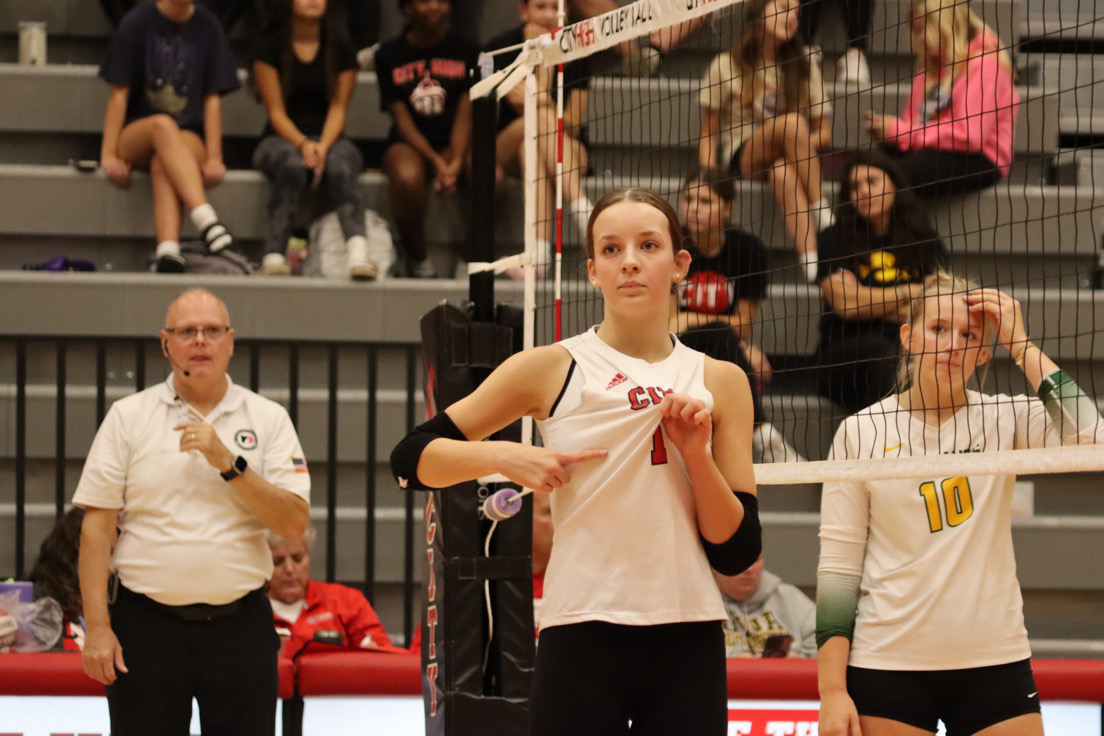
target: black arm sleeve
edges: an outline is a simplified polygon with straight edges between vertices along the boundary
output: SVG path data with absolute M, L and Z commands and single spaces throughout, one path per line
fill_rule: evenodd
M 701 541 L 710 565 L 718 572 L 724 575 L 736 575 L 750 567 L 758 558 L 762 550 L 762 537 L 757 498 L 754 494 L 740 491 L 733 491 L 744 507 L 744 517 L 738 529 L 726 542 L 714 544 L 701 537 Z
M 404 437 L 391 452 L 390 461 L 392 472 L 401 488 L 411 490 L 433 490 L 418 479 L 417 470 L 420 457 L 426 446 L 435 439 L 442 438 L 467 441 L 466 437 L 445 412 L 441 411 L 428 421 L 418 426 Z

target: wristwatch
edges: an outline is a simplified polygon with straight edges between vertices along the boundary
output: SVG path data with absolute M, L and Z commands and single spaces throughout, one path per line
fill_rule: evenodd
M 224 472 L 219 473 L 224 481 L 230 481 L 239 476 L 247 470 L 247 461 L 243 456 L 239 455 L 235 459 L 231 468 Z

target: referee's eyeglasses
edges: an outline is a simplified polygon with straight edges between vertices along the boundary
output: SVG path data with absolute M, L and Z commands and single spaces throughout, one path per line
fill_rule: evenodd
M 172 335 L 175 340 L 182 343 L 186 343 L 194 341 L 198 335 L 202 334 L 203 338 L 209 342 L 215 342 L 219 341 L 225 337 L 229 331 L 230 327 L 226 325 L 211 325 L 200 327 L 164 328 L 164 331 Z

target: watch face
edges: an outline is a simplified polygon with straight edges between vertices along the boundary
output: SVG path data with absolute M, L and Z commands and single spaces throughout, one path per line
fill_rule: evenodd
M 240 473 L 244 472 L 247 468 L 247 462 L 244 457 L 239 455 L 235 460 L 234 464 L 234 468 Z

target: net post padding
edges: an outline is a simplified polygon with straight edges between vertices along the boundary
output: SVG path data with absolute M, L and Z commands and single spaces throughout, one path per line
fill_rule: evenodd
M 495 732 L 507 736 L 523 736 L 528 733 L 527 708 L 534 655 L 531 555 L 531 519 L 529 501 L 517 518 L 501 524 L 494 537 L 495 547 L 491 558 L 483 555 L 483 545 L 491 523 L 482 518 L 481 503 L 497 486 L 470 482 L 428 493 L 424 517 L 424 538 L 428 567 L 422 643 L 423 693 L 427 736 L 454 736 L 483 732 L 489 723 L 495 724 Z M 444 303 L 422 316 L 421 326 L 427 373 L 432 379 L 427 386 L 427 404 L 440 411 L 471 393 L 494 368 L 520 347 L 520 309 L 498 304 L 494 323 L 473 322 L 471 303 Z M 494 637 L 490 642 L 483 583 L 489 580 L 494 621 Z M 509 429 L 493 437 L 516 440 L 516 432 Z

